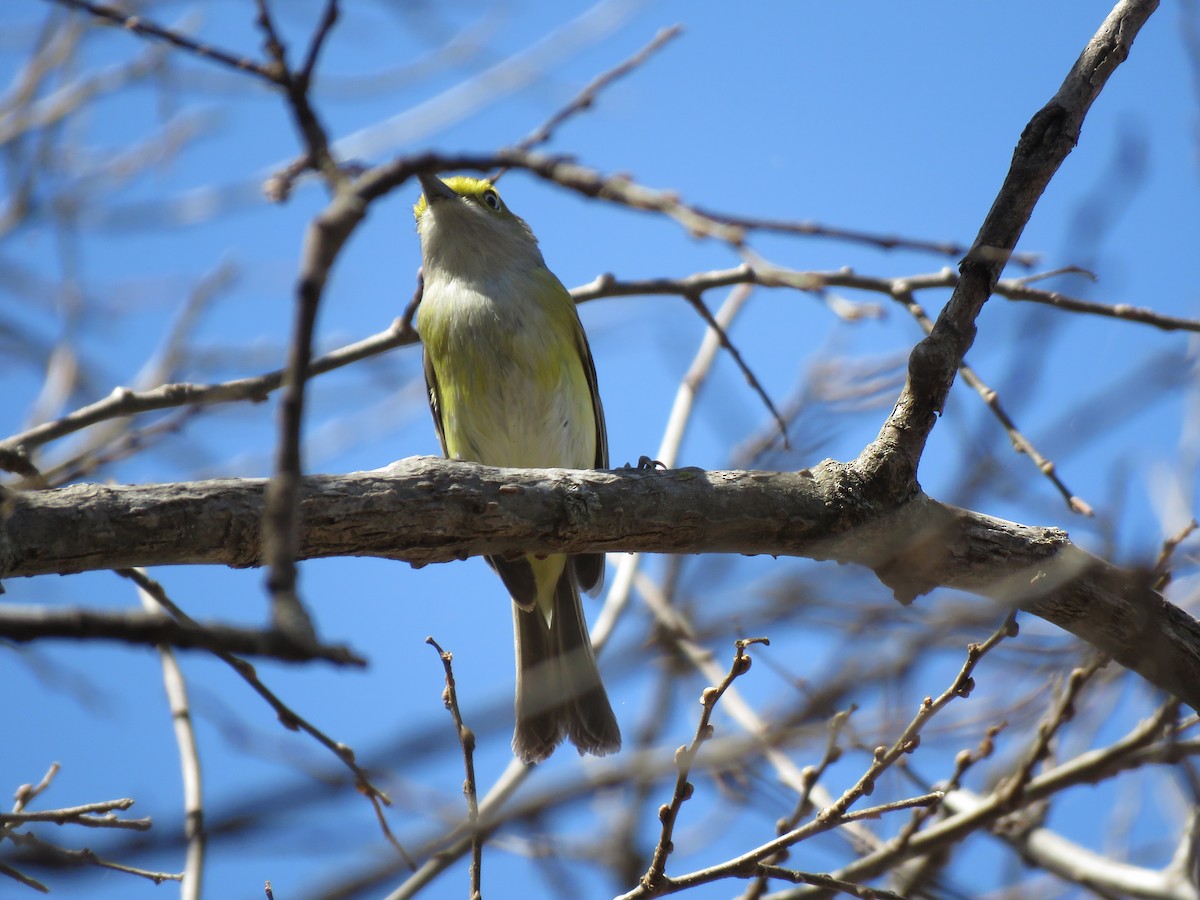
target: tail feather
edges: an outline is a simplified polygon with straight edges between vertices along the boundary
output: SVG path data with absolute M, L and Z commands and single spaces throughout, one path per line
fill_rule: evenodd
M 583 754 L 604 755 L 618 751 L 621 744 L 619 728 L 600 677 L 587 629 L 572 566 L 567 565 L 557 583 L 550 626 L 539 610 L 525 611 L 514 604 L 514 630 L 517 663 L 516 724 L 513 741 L 514 753 L 526 763 L 540 762 L 547 758 L 565 737 Z

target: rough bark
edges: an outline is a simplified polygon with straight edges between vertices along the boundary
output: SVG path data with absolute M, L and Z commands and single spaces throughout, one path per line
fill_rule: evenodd
M 969 591 L 1027 611 L 1069 631 L 1200 710 L 1200 622 L 1153 590 L 1148 573 L 1116 567 L 1074 546 L 1062 530 L 1013 523 L 941 504 L 919 492 L 898 506 L 864 488 L 853 467 L 831 461 L 798 473 L 735 471 L 584 471 L 504 469 L 418 456 L 372 472 L 310 476 L 302 480 L 300 557 L 377 556 L 421 565 L 476 555 L 527 552 L 593 552 L 734 553 L 805 557 L 868 566 L 904 603 L 939 586 Z M 242 568 L 260 564 L 265 480 L 225 479 L 199 482 L 145 485 L 76 485 L 58 490 L 8 495 L 0 535 L 0 577 L 170 564 L 220 564 Z

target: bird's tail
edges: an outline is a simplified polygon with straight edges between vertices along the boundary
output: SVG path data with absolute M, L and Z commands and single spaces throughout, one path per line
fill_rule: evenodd
M 540 608 L 526 611 L 513 604 L 516 653 L 516 725 L 513 741 L 514 754 L 526 763 L 542 762 L 565 737 L 581 752 L 601 756 L 618 751 L 621 745 L 620 731 L 600 676 L 583 614 L 572 565 L 568 561 L 556 585 L 552 615 L 549 625 Z

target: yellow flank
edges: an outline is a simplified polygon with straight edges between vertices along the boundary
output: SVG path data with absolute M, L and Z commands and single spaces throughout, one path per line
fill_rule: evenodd
M 586 468 L 594 465 L 596 454 L 595 411 L 576 336 L 577 321 L 570 295 L 555 279 L 553 284 L 528 285 L 546 297 L 558 295 L 552 302 L 511 304 L 506 310 L 472 285 L 457 282 L 444 286 L 436 302 L 423 301 L 417 322 L 437 381 L 445 450 L 449 456 L 498 466 Z M 543 270 L 542 281 L 555 278 Z

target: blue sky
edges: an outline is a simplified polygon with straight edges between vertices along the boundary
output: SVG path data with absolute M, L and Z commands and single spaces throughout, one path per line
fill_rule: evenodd
M 329 131 L 367 164 L 422 150 L 486 152 L 521 139 L 592 79 L 677 22 L 684 34 L 560 129 L 548 149 L 716 210 L 968 245 L 1001 183 L 1021 128 L 1054 91 L 1107 10 L 1102 4 L 819 3 L 707 4 L 648 2 L 407 5 L 357 0 L 331 38 L 317 78 L 317 107 Z M 214 381 L 275 369 L 283 361 L 300 240 L 325 195 L 311 182 L 282 207 L 261 200 L 260 183 L 298 150 L 284 106 L 263 87 L 200 61 L 170 56 L 178 93 L 143 82 L 104 98 L 68 124 L 76 152 L 40 186 L 42 197 L 73 188 L 84 202 L 69 229 L 45 207 L 0 245 L 0 312 L 34 339 L 4 362 L 3 434 L 24 428 L 42 384 L 44 347 L 72 346 L 90 379 L 52 415 L 136 381 L 196 282 L 225 263 L 238 273 L 193 326 L 177 380 Z M 1142 326 L 1057 313 L 995 298 L 985 307 L 970 360 L 1074 490 L 1098 509 L 1094 521 L 1073 515 L 967 388 L 957 385 L 920 469 L 929 494 L 952 501 L 977 459 L 999 467 L 983 513 L 1069 529 L 1079 543 L 1127 562 L 1146 561 L 1195 508 L 1195 340 Z M 367 754 L 420 734 L 430 752 L 400 774 L 394 828 L 407 833 L 433 807 L 457 810 L 461 762 L 440 696 L 442 671 L 424 636 L 453 649 L 466 718 L 499 717 L 480 750 L 480 780 L 488 785 L 506 766 L 512 662 L 506 597 L 481 561 L 420 569 L 373 559 L 304 563 L 300 587 L 325 637 L 349 643 L 372 660 L 365 673 L 261 666 L 266 681 L 329 733 Z M 1041 254 L 1040 271 L 1081 264 L 1097 275 L 1046 282 L 1069 294 L 1194 317 L 1200 306 L 1191 266 L 1200 230 L 1196 61 L 1186 55 L 1181 4 L 1164 3 L 1087 118 L 1081 140 L 1037 208 L 1018 249 Z M 0 743 L 0 790 L 38 779 L 53 759 L 64 767 L 45 803 L 67 804 L 127 795 L 168 829 L 179 821 L 178 765 L 154 653 L 121 648 L 49 645 L 0 651 L 0 717 L 19 726 L 20 740 Z M 621 278 L 674 277 L 738 264 L 729 247 L 690 237 L 671 221 L 582 198 L 515 171 L 500 184 L 507 202 L 534 227 L 549 265 L 569 287 L 608 271 Z M 595 354 L 614 465 L 651 453 L 705 326 L 679 298 L 651 297 L 591 302 L 581 312 Z M 407 348 L 312 386 L 307 436 L 308 471 L 352 472 L 438 449 L 424 401 L 418 349 Z M 821 365 L 871 364 L 894 380 L 920 331 L 898 306 L 881 318 L 846 323 L 809 294 L 759 290 L 731 334 L 771 396 L 782 402 Z M 185 654 L 212 810 L 267 792 L 330 760 L 311 742 L 285 731 L 219 662 Z M 282 898 L 302 897 L 355 863 L 387 856 L 368 805 L 351 796 L 312 821 L 249 845 L 213 841 L 208 874 L 212 896 L 257 896 L 266 877 Z M 415 183 L 376 203 L 338 262 L 323 303 L 317 344 L 328 350 L 386 328 L 411 297 L 420 254 L 410 215 Z M 133 482 L 270 474 L 274 403 L 205 413 L 162 445 L 93 476 Z M 879 585 L 800 562 L 688 559 L 682 578 L 709 621 L 729 606 L 729 632 L 711 641 L 718 660 L 727 659 L 743 597 L 794 570 L 844 586 L 847 604 Z M 723 356 L 705 387 L 679 463 L 719 469 L 768 416 L 735 367 Z M 937 271 L 955 258 L 827 240 L 755 236 L 752 247 L 777 265 L 894 277 Z M 197 617 L 259 623 L 266 616 L 261 572 L 168 568 L 152 573 Z M 796 467 L 851 457 L 874 436 L 895 390 L 864 409 L 831 402 L 800 421 L 796 452 L 773 463 Z M 610 693 L 628 735 L 643 712 L 655 655 L 643 645 L 649 621 L 636 600 L 604 658 Z M 147 15 L 239 52 L 259 52 L 248 1 L 149 4 Z M 11 602 L 124 607 L 137 602 L 126 582 L 103 573 L 5 582 Z M 122 182 L 104 164 L 162 130 L 164 122 L 193 124 L 202 134 L 181 152 Z M 0 82 L 12 83 L 48 5 L 26 0 L 0 10 Z M 832 637 L 791 632 L 769 652 L 787 670 L 813 680 L 839 659 Z M 147 49 L 135 36 L 110 29 L 85 41 L 77 75 L 119 65 Z M 746 838 L 690 855 L 681 837 L 679 871 L 771 834 L 777 812 L 765 806 L 734 818 Z M 484 864 L 498 897 L 510 883 L 554 895 L 521 855 L 494 848 Z M 89 897 L 146 897 L 169 891 L 113 874 L 90 875 Z M 703 782 L 683 834 L 726 827 L 712 782 Z M 1076 839 L 1102 842 L 1093 800 L 1074 795 L 1061 814 Z M 276 3 L 296 58 L 320 3 Z M 939 691 L 962 644 L 947 644 L 910 687 L 913 698 Z M 561 818 L 562 832 L 583 840 L 612 811 L 602 798 Z M 1128 392 L 1130 375 L 1154 360 L 1175 360 L 1168 385 Z M 787 685 L 762 667 L 744 689 L 767 707 L 786 695 Z M 963 851 L 987 887 L 1000 883 L 1003 866 L 983 843 Z M 895 614 L 902 628 L 920 628 L 950 599 L 934 597 Z M 664 753 L 689 736 L 696 709 L 690 699 L 671 720 Z M 533 779 L 535 789 L 581 765 L 566 750 Z M 466 867 L 456 867 L 428 896 L 460 896 Z M 588 869 L 581 877 L 588 896 L 609 896 L 619 888 Z M 461 58 L 438 51 L 452 35 L 477 41 Z M 813 848 L 812 870 L 836 866 L 832 844 Z M 1091 428 L 1109 397 L 1119 421 L 1095 434 Z M 1029 620 L 1030 640 L 1056 641 L 1052 627 Z M 1138 711 L 1147 695 L 1135 682 L 1122 702 Z M 177 869 L 177 854 L 161 853 L 140 862 Z M 863 626 L 884 653 L 894 633 Z M 780 795 L 768 770 L 754 790 Z M 842 292 L 850 301 L 884 303 L 878 296 Z M 921 296 L 933 315 L 947 295 Z M 23 275 L 35 276 L 38 290 L 14 288 Z M 680 690 L 691 697 L 704 685 L 694 676 Z M 77 315 L 68 299 L 78 287 L 85 303 Z M 800 765 L 821 749 L 798 748 Z

